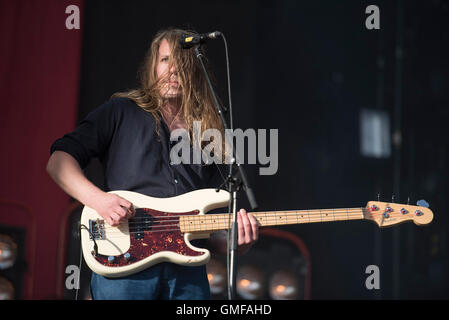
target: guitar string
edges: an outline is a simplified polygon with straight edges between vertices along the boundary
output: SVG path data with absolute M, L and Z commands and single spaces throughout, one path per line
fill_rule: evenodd
M 347 215 L 346 211 L 334 211 L 338 214 L 328 214 L 318 213 L 302 214 L 294 212 L 282 212 L 272 213 L 272 216 L 268 217 L 268 219 L 279 219 L 279 217 L 285 216 L 288 218 L 293 216 L 297 218 L 300 214 L 301 218 L 303 218 L 305 214 L 307 217 L 319 215 L 322 216 L 324 215 L 329 216 L 340 216 L 339 213 L 345 216 Z M 162 219 L 158 217 L 148 217 L 142 220 L 152 220 L 150 221 L 145 221 L 141 222 L 135 221 L 133 217 L 128 220 L 128 226 L 151 224 L 157 223 L 160 224 L 168 222 L 177 222 L 181 219 L 173 219 L 174 216 L 170 217 L 163 217 Z M 187 220 L 191 217 L 196 217 L 192 220 L 197 220 L 202 218 L 202 220 L 209 220 L 206 222 L 210 223 L 221 222 L 228 219 L 229 214 L 212 214 L 208 215 L 188 215 L 176 216 L 179 217 L 186 217 Z M 105 226 L 104 229 L 111 228 L 115 229 L 121 225 L 115 227 L 109 226 Z M 360 216 L 361 212 L 359 211 L 350 214 Z M 154 221 L 157 219 L 161 219 L 163 221 Z M 267 218 L 266 213 L 264 213 L 266 218 Z M 189 222 L 184 221 L 184 223 Z
M 215 218 L 222 219 L 227 219 L 230 214 L 224 213 L 219 214 L 193 215 L 174 215 L 161 217 L 161 216 L 134 217 L 128 218 L 128 224 L 152 223 L 156 220 L 163 220 L 160 222 L 174 221 L 178 221 L 178 219 L 174 219 L 172 218 L 185 217 L 206 217 L 209 219 Z M 266 217 L 266 214 L 273 215 L 291 215 L 291 214 L 304 216 L 305 215 L 309 216 L 312 215 L 329 215 L 329 213 L 323 213 L 321 209 L 315 213 L 302 213 L 302 211 L 285 211 L 263 212 L 248 212 L 255 216 L 264 214 Z M 357 215 L 361 213 L 360 211 L 364 212 L 366 208 L 352 208 L 348 210 L 356 211 Z M 342 213 L 340 212 L 346 213 L 348 209 L 338 209 L 335 213 Z M 152 221 L 147 221 L 141 222 L 137 220 L 150 220 Z M 330 214 L 334 216 L 334 213 Z
M 218 223 L 222 222 L 228 218 L 228 214 L 224 214 L 224 216 L 218 215 L 205 215 L 183 216 L 187 218 L 181 223 L 188 224 L 188 217 L 197 217 L 193 220 L 202 220 L 208 223 Z M 128 226 L 135 227 L 135 225 L 144 226 L 150 224 L 156 227 L 161 227 L 169 225 L 163 223 L 171 222 L 176 223 L 181 221 L 178 219 L 166 219 L 168 220 L 156 221 L 134 222 L 128 220 Z M 265 221 L 270 220 L 274 220 L 276 221 L 283 217 L 287 219 L 292 217 L 299 218 L 299 214 L 287 214 L 289 213 L 275 216 L 267 217 L 265 215 Z M 348 213 L 342 211 L 336 214 L 325 214 L 327 218 L 328 217 L 338 218 L 344 216 L 342 217 L 346 217 Z M 308 218 L 318 218 L 315 216 L 319 215 L 319 219 L 322 220 L 323 214 L 309 214 L 305 216 Z M 110 226 L 106 226 L 102 229 L 116 229 L 120 227 L 120 224 L 116 227 Z M 370 217 L 374 217 L 374 215 L 380 215 L 383 213 L 369 213 Z M 358 213 L 351 213 L 352 218 L 355 214 L 359 218 L 361 213 L 357 212 Z M 401 213 L 390 213 L 390 215 L 398 215 Z M 301 218 L 304 218 L 304 215 L 301 215 Z M 263 216 L 258 219 L 262 220 Z M 194 223 L 191 220 L 190 223 Z M 366 215 L 363 216 L 366 217 Z
M 162 229 L 154 230 L 152 228 L 149 230 L 133 231 L 125 233 L 120 232 L 118 229 L 119 228 L 111 227 L 114 230 L 109 230 L 107 236 L 107 238 L 122 237 L 129 237 L 129 234 L 148 233 L 156 232 L 160 232 L 181 231 L 179 224 L 174 224 L 176 225 L 162 225 L 157 227 L 163 228 Z M 214 231 L 207 228 L 203 230 L 195 230 L 192 232 L 210 231 Z M 340 217 L 346 217 L 346 213 L 338 215 Z M 175 229 L 163 229 L 168 227 L 175 227 Z M 316 221 L 311 221 L 311 223 L 315 222 L 319 222 L 321 220 L 314 220 Z M 274 223 L 277 221 L 269 221 L 267 223 Z M 224 226 L 223 228 L 225 229 L 229 229 L 229 227 Z M 345 219 L 338 221 L 344 221 L 349 220 L 345 218 Z M 327 221 L 332 223 L 332 220 Z M 95 235 L 99 232 L 94 232 Z M 357 215 L 356 219 L 360 217 Z M 187 230 L 183 232 L 190 232 Z M 188 229 L 186 228 L 184 225 L 184 229 Z M 354 217 L 353 215 L 350 217 Z
M 345 213 L 349 210 L 365 213 L 372 214 L 370 215 L 377 214 L 382 215 L 384 212 L 373 212 L 366 208 L 360 207 L 362 208 L 352 208 L 330 209 L 324 209 L 302 210 L 280 211 L 254 212 L 247 212 L 253 215 L 271 214 L 270 215 L 290 214 L 301 215 L 315 215 L 317 214 L 322 215 L 324 214 L 333 216 L 334 212 L 339 213 Z M 188 215 L 184 214 L 182 215 L 154 216 L 151 215 L 134 217 L 129 218 L 130 223 L 140 223 L 136 220 L 146 220 L 153 219 L 152 220 L 160 219 L 164 221 L 168 221 L 170 219 L 181 217 L 199 217 L 203 216 L 198 214 L 194 215 Z M 211 217 L 217 216 L 217 217 L 225 215 L 226 220 L 229 213 L 219 213 L 217 214 L 208 214 L 204 215 L 204 216 Z M 333 210 L 332 213 L 323 213 L 323 211 L 327 211 Z M 399 212 L 391 212 L 390 215 Z M 316 212 L 310 212 L 314 210 Z
M 313 209 L 311 210 L 289 210 L 277 211 L 255 212 L 247 212 L 253 214 L 263 214 L 270 213 L 274 214 L 279 213 L 292 213 L 309 212 L 304 214 L 306 214 L 313 213 L 310 211 L 314 211 L 313 214 L 316 213 L 314 212 L 318 213 L 322 211 L 331 210 L 333 209 Z M 358 211 L 363 210 L 370 210 L 364 207 L 359 207 L 361 208 L 343 208 L 335 209 L 333 210 L 338 210 L 335 212 L 345 212 L 348 210 L 354 210 Z M 190 215 L 186 214 L 180 214 L 180 215 L 158 216 L 155 217 L 158 218 L 165 218 L 176 217 L 193 216 L 197 216 L 197 214 Z M 230 213 L 218 213 L 214 214 L 209 214 L 209 216 L 216 215 L 227 215 Z M 144 219 L 149 217 L 138 216 L 131 219 Z M 149 215 L 147 216 L 151 217 L 153 216 Z
M 172 231 L 176 230 L 177 231 L 181 231 L 181 227 L 179 223 L 175 224 L 167 224 L 156 226 L 152 226 L 142 227 L 142 230 L 134 231 L 129 231 L 125 234 L 136 234 L 146 232 L 155 232 Z M 106 231 L 107 233 L 107 237 L 117 235 L 123 235 L 126 233 L 121 232 L 118 228 L 110 227 L 110 229 Z M 193 227 L 197 230 L 194 231 L 201 231 L 212 230 L 206 227 L 202 230 L 202 226 L 198 225 L 197 227 L 194 223 Z M 276 220 L 265 222 L 268 223 L 275 223 Z M 100 233 L 96 230 L 93 234 L 97 235 Z M 225 226 L 218 228 L 229 229 Z M 170 228 L 174 227 L 177 229 L 164 229 L 166 228 Z M 184 226 L 184 229 L 188 229 L 189 226 Z M 357 217 L 353 216 L 351 217 L 355 218 L 359 218 L 359 214 Z M 221 221 L 221 224 L 225 224 L 225 221 Z M 318 222 L 318 220 L 312 222 Z M 206 223 L 204 226 L 208 224 Z M 188 232 L 187 230 L 184 232 Z
M 229 214 L 211 214 L 209 215 L 188 215 L 165 217 L 147 217 L 141 220 L 152 220 L 150 221 L 135 221 L 135 218 L 131 218 L 127 221 L 129 226 L 150 224 L 154 224 L 156 223 L 160 224 L 168 222 L 177 222 L 181 219 L 172 219 L 175 217 L 184 217 L 188 220 L 191 216 L 196 218 L 192 220 L 209 220 L 206 222 L 210 223 L 221 222 L 221 220 L 227 219 Z M 278 219 L 284 216 L 288 218 L 293 217 L 299 218 L 300 215 L 303 219 L 304 216 L 309 217 L 314 217 L 319 215 L 321 220 L 324 214 L 327 217 L 333 217 L 346 216 L 348 213 L 345 211 L 334 211 L 334 213 L 313 213 L 305 214 L 294 212 L 295 213 L 285 212 L 286 213 L 280 212 L 273 213 L 267 219 Z M 365 209 L 363 212 L 358 211 L 354 213 L 349 213 L 352 215 L 356 214 L 359 217 L 361 213 L 365 217 L 367 213 Z M 376 213 L 368 212 L 368 215 L 372 217 L 375 215 L 381 215 L 384 213 Z M 104 227 L 104 229 L 111 228 L 116 228 L 120 226 L 114 227 L 108 225 Z M 400 214 L 398 213 L 390 213 L 390 215 Z M 262 213 L 254 214 L 262 216 Z M 267 220 L 266 212 L 264 214 L 266 219 Z M 261 216 L 260 219 L 264 219 Z M 184 223 L 188 222 L 188 221 L 184 221 Z

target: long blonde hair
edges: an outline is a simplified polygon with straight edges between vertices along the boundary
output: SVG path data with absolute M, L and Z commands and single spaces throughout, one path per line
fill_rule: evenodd
M 158 79 L 156 69 L 159 47 L 163 39 L 167 40 L 171 50 L 170 62 L 176 64 L 178 78 L 182 89 L 181 100 L 181 109 L 187 130 L 192 138 L 193 125 L 194 121 L 201 121 L 201 132 L 207 129 L 219 129 L 222 139 L 222 144 L 214 146 L 216 151 L 220 150 L 223 160 L 225 155 L 224 140 L 224 129 L 219 115 L 216 109 L 212 93 L 209 87 L 201 66 L 195 54 L 194 49 L 182 49 L 179 43 L 179 38 L 184 34 L 193 35 L 197 32 L 172 28 L 160 30 L 155 36 L 147 52 L 143 62 L 138 72 L 140 87 L 124 92 L 113 93 L 112 97 L 125 97 L 131 99 L 140 107 L 153 115 L 157 123 L 157 129 L 158 134 L 161 120 L 162 108 L 164 103 L 164 99 L 160 91 L 160 83 L 161 79 Z M 197 141 L 192 141 L 202 147 L 199 136 Z M 205 63 L 207 66 L 207 59 Z

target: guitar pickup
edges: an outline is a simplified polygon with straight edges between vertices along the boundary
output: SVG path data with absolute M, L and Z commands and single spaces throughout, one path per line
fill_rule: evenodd
M 96 219 L 98 220 L 89 220 L 89 221 L 90 239 L 97 240 L 105 240 L 105 231 L 104 220 Z

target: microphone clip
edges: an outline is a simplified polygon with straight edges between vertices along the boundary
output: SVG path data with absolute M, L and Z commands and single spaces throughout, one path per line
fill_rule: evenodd
M 220 36 L 221 36 L 221 32 L 217 31 L 214 32 L 194 35 L 190 34 L 184 34 L 180 37 L 179 41 L 183 49 L 188 49 L 206 42 L 207 41 L 211 39 L 215 39 Z

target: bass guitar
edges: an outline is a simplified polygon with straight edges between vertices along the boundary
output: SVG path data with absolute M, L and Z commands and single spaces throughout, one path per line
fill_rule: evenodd
M 209 211 L 227 206 L 230 195 L 226 190 L 202 189 L 171 198 L 157 198 L 130 191 L 110 191 L 134 203 L 135 215 L 116 226 L 111 226 L 94 210 L 85 206 L 81 215 L 81 245 L 85 261 L 92 271 L 104 276 L 114 278 L 133 274 L 158 263 L 165 261 L 188 266 L 195 266 L 205 264 L 210 260 L 210 252 L 206 249 L 195 247 L 189 242 L 194 239 L 208 238 L 212 232 L 231 229 L 230 213 L 214 214 L 204 214 Z M 433 213 L 428 207 L 373 201 L 369 201 L 365 207 L 331 209 L 258 212 L 252 213 L 261 227 L 268 226 L 355 220 L 369 220 L 374 222 L 380 227 L 386 227 L 409 221 L 419 225 L 429 224 L 433 218 Z

